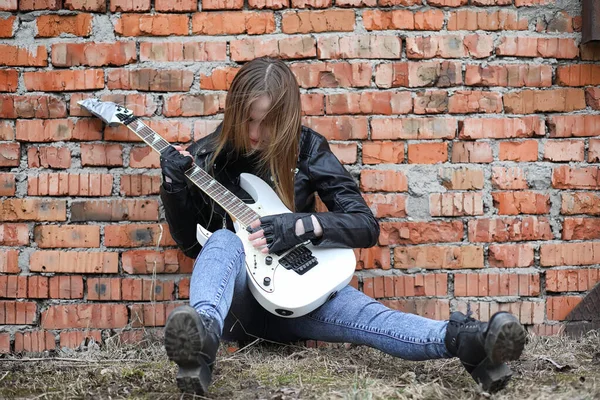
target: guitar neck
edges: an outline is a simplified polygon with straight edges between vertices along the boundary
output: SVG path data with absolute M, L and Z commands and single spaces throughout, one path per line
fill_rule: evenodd
M 233 219 L 239 221 L 246 227 L 260 216 L 257 213 L 205 171 L 194 163 L 192 167 L 185 172 L 185 175 L 197 186 L 212 199 L 220 205 Z M 127 127 L 158 153 L 164 153 L 171 144 L 137 118 L 127 125 Z

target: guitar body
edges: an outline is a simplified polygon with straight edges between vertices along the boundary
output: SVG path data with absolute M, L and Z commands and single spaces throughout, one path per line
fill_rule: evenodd
M 273 314 L 283 317 L 294 318 L 302 316 L 319 307 L 349 283 L 355 270 L 356 260 L 354 250 L 346 248 L 320 248 L 310 244 L 300 246 L 294 254 L 293 249 L 279 256 L 275 254 L 264 254 L 254 247 L 248 239 L 249 234 L 243 226 L 234 220 L 235 233 L 242 241 L 246 255 L 245 260 L 249 289 L 261 306 Z M 263 216 L 291 212 L 282 202 L 269 185 L 254 175 L 243 173 L 240 176 L 240 185 L 254 200 L 254 204 L 248 204 L 258 215 Z M 211 233 L 198 224 L 197 239 L 203 246 Z M 272 260 L 269 265 L 266 260 L 268 255 Z M 295 266 L 293 260 L 299 260 Z

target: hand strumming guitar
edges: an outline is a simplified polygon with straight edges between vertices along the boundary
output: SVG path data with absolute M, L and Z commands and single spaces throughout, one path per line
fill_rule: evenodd
M 322 227 L 317 219 L 314 215 L 307 213 L 285 213 L 262 217 L 250 224 L 247 229 L 251 234 L 247 237 L 252 243 L 254 247 L 260 249 L 264 253 L 274 253 L 284 251 L 289 249 L 300 243 L 320 237 L 323 233 Z

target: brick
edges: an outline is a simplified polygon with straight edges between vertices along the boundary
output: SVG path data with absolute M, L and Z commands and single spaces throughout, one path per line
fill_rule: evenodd
M 319 37 L 317 40 L 317 57 L 320 59 L 361 58 L 372 59 L 372 58 L 383 59 L 397 59 L 401 57 L 402 40 L 398 37 L 392 36 L 362 35 L 354 35 L 350 36 L 333 36 Z
M 469 0 L 428 0 L 428 5 L 440 7 L 458 7 L 462 6 L 467 5 L 468 1 Z
M 39 250 L 41 251 L 35 251 L 31 254 L 29 268 L 33 272 L 81 273 L 118 273 L 118 254 L 113 252 L 70 251 Z
M 210 75 L 200 74 L 200 88 L 206 90 L 229 90 L 232 82 L 239 69 L 234 67 L 224 67 L 222 68 L 216 68 L 211 71 Z
M 43 199 L 27 198 L 25 199 L 4 199 L 0 205 L 0 221 L 66 221 L 66 200 L 51 200 Z
M 449 97 L 448 104 L 448 111 L 451 113 L 458 113 L 462 114 L 469 113 L 498 113 L 502 112 L 502 94 L 496 92 L 474 91 L 456 91 Z
M 577 168 L 566 165 L 554 168 L 552 172 L 552 187 L 559 189 L 593 189 L 597 190 L 600 189 L 600 168 L 594 166 Z
M 324 104 L 324 94 L 318 93 L 304 93 L 300 95 L 301 99 L 301 110 L 303 116 L 308 115 L 322 115 L 325 113 Z
M 528 21 L 526 17 L 519 17 L 519 13 L 514 10 L 498 9 L 500 10 L 475 10 L 464 9 L 456 11 L 449 12 L 449 18 L 447 28 L 449 31 L 462 30 L 486 30 L 490 31 L 507 30 L 528 30 Z
M 105 174 L 85 173 L 81 174 L 67 173 L 43 173 L 36 176 L 28 177 L 28 195 L 33 196 L 110 196 L 112 192 L 113 176 L 110 174 Z
M 55 14 L 41 15 L 36 19 L 37 29 L 36 37 L 57 37 L 63 34 L 86 37 L 91 35 L 92 31 L 92 14 L 80 13 L 76 15 L 59 15 Z
M 0 167 L 18 167 L 20 163 L 20 143 L 0 143 Z
M 28 168 L 52 168 L 63 169 L 71 167 L 71 151 L 66 147 L 40 146 L 32 146 L 27 149 Z
M 362 148 L 362 158 L 363 164 L 378 164 L 382 163 L 401 164 L 404 160 L 404 143 L 400 142 L 384 141 L 376 141 L 370 142 L 364 142 Z
M 546 58 L 569 59 L 576 58 L 579 54 L 579 50 L 573 38 L 542 38 L 518 36 L 506 36 L 500 38 L 500 43 L 496 48 L 496 55 L 501 56 L 526 57 L 541 57 Z
M 485 218 L 468 221 L 468 233 L 469 241 L 474 242 L 495 242 L 518 241 L 543 240 L 549 240 L 553 239 L 552 231 L 547 217 L 523 216 L 525 217 L 511 217 Z
M 130 154 L 130 161 L 129 166 L 132 168 L 159 168 L 160 166 L 159 154 L 149 147 L 145 146 L 143 147 L 135 147 L 131 149 Z
M 479 215 L 483 215 L 483 201 L 481 193 L 465 192 L 467 193 L 460 192 L 458 193 L 433 193 L 429 195 L 429 210 L 431 216 L 456 216 Z
M 304 33 L 314 33 L 335 31 L 346 32 L 350 32 L 354 31 L 355 25 L 355 14 L 354 10 L 334 9 L 335 10 L 313 11 L 287 11 L 282 13 L 281 26 L 282 32 L 287 34 Z
M 51 305 L 46 310 L 41 313 L 41 327 L 45 329 L 87 328 L 107 329 L 124 328 L 128 322 L 128 313 L 126 305 L 122 304 L 70 304 L 68 305 Z
M 24 72 L 23 77 L 27 91 L 45 91 L 49 92 L 58 91 L 70 91 L 85 90 L 104 89 L 104 72 L 100 69 L 88 69 L 84 70 L 60 70 L 32 72 Z
M 556 76 L 557 84 L 564 86 L 577 86 L 600 85 L 600 65 L 590 64 L 579 64 L 575 65 L 557 66 Z
M 0 333 L 0 354 L 7 354 L 11 353 L 11 340 L 10 333 Z M 14 0 L 14 1 L 16 5 L 16 0 Z M 2 6 L 0 6 L 0 9 L 2 9 Z
M 587 291 L 592 289 L 600 280 L 600 276 L 597 269 L 569 269 L 567 270 L 550 270 L 546 271 L 546 290 L 549 292 L 564 292 Z
M 248 4 L 250 8 L 257 9 L 262 9 L 266 8 L 278 10 L 280 9 L 289 7 L 289 0 L 249 0 Z
M 540 292 L 540 282 L 538 274 L 500 274 L 494 273 L 474 274 L 454 274 L 454 295 L 457 297 L 470 296 L 474 297 L 485 296 L 539 296 Z
M 109 70 L 107 85 L 109 89 L 137 90 L 146 91 L 160 91 L 164 92 L 177 91 L 188 91 L 193 81 L 193 72 L 185 70 L 159 70 L 151 68 L 144 68 L 135 70 L 117 69 Z
M 279 39 L 249 38 L 230 41 L 230 52 L 232 61 L 249 61 L 255 58 L 264 56 L 277 57 L 283 59 L 293 59 L 312 58 L 317 55 L 317 51 L 315 39 L 310 36 L 291 36 Z
M 337 116 L 333 117 L 329 116 L 324 116 L 322 117 L 307 117 L 303 118 L 303 124 L 321 133 L 329 140 L 363 140 L 368 138 L 368 122 L 367 117 L 361 116 Z
M 180 36 L 189 34 L 189 16 L 185 15 L 169 14 L 145 14 L 141 15 L 133 14 L 122 14 L 114 23 L 115 33 L 121 36 Z
M 546 297 L 546 311 L 548 320 L 565 320 L 570 312 L 582 301 L 583 297 L 577 296 L 557 296 L 553 297 Z
M 60 348 L 68 348 L 75 349 L 80 348 L 81 345 L 85 346 L 93 341 L 98 344 L 102 343 L 101 330 L 92 329 L 94 330 L 85 329 L 87 330 L 61 331 L 60 336 Z
M 453 139 L 456 135 L 458 123 L 456 119 L 452 118 L 436 118 L 431 118 L 373 118 L 371 121 L 371 140 L 396 139 L 411 139 L 415 140 L 436 139 Z
M 390 0 L 336 0 L 336 6 L 343 7 L 373 7 L 381 3 L 385 2 Z M 414 0 L 399 0 L 401 1 L 411 1 L 414 5 Z M 383 5 L 382 3 L 378 5 Z M 390 4 L 386 4 L 389 6 Z
M 563 222 L 562 237 L 563 240 L 585 240 L 600 239 L 600 218 L 566 217 Z
M 567 112 L 586 108 L 585 98 L 583 89 L 572 89 L 555 89 L 539 91 L 537 90 L 523 90 L 519 92 L 504 93 L 504 109 L 505 113 L 525 114 L 545 112 Z
M 106 2 L 103 0 L 64 0 L 63 8 L 71 10 L 87 11 L 92 12 L 106 12 Z
M 109 225 L 105 226 L 104 233 L 105 246 L 110 247 L 128 247 L 151 246 L 172 246 L 176 245 L 170 234 L 166 224 L 131 224 L 127 225 Z
M 15 69 L 5 69 L 0 71 L 0 92 L 16 92 L 18 85 L 19 72 Z M 0 109 L 4 109 L 4 107 L 0 105 Z
M 49 278 L 45 276 L 40 276 L 34 275 L 36 276 L 28 276 L 28 298 L 32 299 L 34 298 L 47 299 L 49 296 Z
M 389 192 L 404 191 L 408 191 L 408 181 L 404 172 L 391 170 L 362 170 L 360 174 L 360 187 L 362 191 L 385 191 Z
M 588 157 L 588 162 L 591 163 L 600 163 L 600 140 L 592 140 L 592 138 L 589 142 Z
M 202 10 L 210 10 L 231 9 L 242 9 L 244 5 L 244 0 L 204 0 L 202 3 Z
M 459 133 L 459 138 L 464 139 L 484 139 L 491 138 L 495 139 L 516 138 L 525 138 L 545 135 L 545 127 L 544 120 L 536 116 L 527 116 L 520 118 L 465 118 L 462 122 Z
M 179 281 L 178 286 L 178 299 L 189 299 L 190 293 L 190 278 L 184 278 Z
M 36 331 L 15 332 L 15 345 L 14 352 L 17 353 L 27 352 L 40 353 L 47 351 L 56 350 L 56 338 L 54 334 L 45 330 L 34 330 Z
M 89 225 L 65 225 L 61 226 L 53 225 L 34 226 L 34 240 L 40 248 L 73 247 L 81 247 L 90 248 L 99 247 L 100 243 L 100 227 Z
M 18 5 L 17 0 L 6 0 L 1 3 L 0 4 L 0 11 L 17 11 L 18 9 Z
M 163 61 L 167 62 L 196 61 L 224 61 L 227 59 L 226 50 L 226 42 L 187 42 L 183 43 L 177 42 L 170 43 L 160 42 L 144 42 L 140 44 L 140 61 Z M 135 82 L 156 79 L 164 79 L 169 77 L 160 74 L 160 71 L 148 69 L 138 75 L 130 73 L 127 79 Z M 145 74 L 159 74 L 157 77 L 143 75 Z M 127 71 L 120 71 L 121 75 L 127 74 Z M 183 74 L 185 79 L 189 79 L 188 74 Z M 171 75 L 176 71 L 170 71 Z M 139 85 L 143 83 L 136 83 Z
M 81 143 L 81 162 L 82 166 L 123 166 L 123 156 L 122 158 L 123 149 L 121 145 L 115 144 L 91 144 Z
M 547 140 L 544 145 L 544 152 L 543 159 L 554 162 L 579 161 L 584 161 L 584 150 L 585 144 L 583 140 Z
M 385 115 L 398 114 L 405 114 L 412 111 L 412 98 L 410 92 L 393 92 L 387 91 L 385 92 L 371 92 L 349 93 L 329 94 L 325 96 L 326 108 L 327 114 L 381 114 Z
M 549 214 L 551 205 L 549 194 L 538 193 L 526 191 L 509 191 L 507 192 L 492 192 L 493 204 L 498 210 L 498 215 L 538 214 Z
M 11 141 L 15 139 L 14 127 L 11 121 L 3 120 L 5 121 L 0 121 L 0 140 L 2 140 Z
M 394 217 L 400 217 L 398 218 L 406 217 L 406 206 L 407 196 L 405 195 L 394 193 L 368 193 L 363 196 L 367 204 L 373 213 L 377 218 Z
M 446 91 L 438 90 L 429 90 L 427 91 L 423 91 L 417 92 L 414 102 L 414 114 L 431 114 L 448 113 L 448 94 Z
M 600 215 L 600 195 L 592 192 L 572 192 L 574 193 L 563 192 L 561 195 L 561 214 L 573 215 L 574 214 L 579 214 Z
M 489 253 L 488 260 L 490 267 L 505 268 L 530 267 L 534 265 L 534 249 L 532 244 L 525 243 L 523 244 L 493 244 L 489 246 Z
M 490 143 L 486 142 L 472 142 L 458 141 L 453 143 L 451 158 L 451 163 L 489 163 L 493 161 L 492 149 Z
M 45 10 L 59 10 L 61 7 L 61 0 L 19 0 L 19 10 L 22 11 Z
M 23 47 L 4 44 L 0 44 L 0 53 L 4 54 L 0 61 L 0 65 L 5 66 L 25 66 L 23 67 L 32 66 L 40 66 L 44 67 L 48 65 L 47 56 L 47 51 L 45 45 L 40 45 L 33 47 Z
M 430 164 L 443 163 L 448 161 L 448 144 L 443 142 L 428 142 L 426 143 L 412 143 L 408 144 L 408 155 L 407 159 L 409 164 Z
M 161 281 L 150 279 L 128 278 L 123 278 L 121 281 L 121 285 L 122 299 L 126 301 L 137 301 L 141 300 L 146 301 L 165 301 L 174 300 L 174 289 L 175 285 L 174 281 Z
M 180 0 L 175 2 L 168 0 L 155 0 L 155 10 L 159 12 L 190 12 L 198 10 L 198 2 L 195 0 Z
M 424 11 L 415 11 L 403 9 L 399 10 L 386 11 L 380 10 L 365 10 L 363 13 L 363 22 L 364 26 L 368 31 L 379 30 L 441 30 L 444 23 L 444 14 L 441 10 L 431 9 Z
M 171 311 L 183 304 L 173 303 L 161 303 L 157 304 L 135 304 L 130 307 L 131 320 L 130 322 L 132 327 L 149 326 L 164 326 L 167 318 Z
M 140 12 L 149 11 L 151 6 L 151 0 L 110 0 L 110 11 L 114 13 L 115 12 Z
M 465 73 L 465 84 L 475 86 L 491 86 L 514 87 L 548 87 L 552 85 L 552 66 L 548 65 L 520 64 L 510 64 L 506 65 L 467 65 Z
M 523 169 L 516 167 L 492 167 L 492 187 L 495 189 L 516 190 L 529 188 L 529 185 Z
M 18 119 L 23 118 L 62 118 L 67 116 L 66 105 L 65 101 L 55 96 L 49 95 L 0 95 L 0 109 L 4 118 Z
M 49 279 L 49 298 L 68 299 L 82 299 L 84 290 L 83 285 L 83 280 L 81 276 L 54 276 Z
M 158 175 L 136 174 L 121 175 L 119 195 L 124 196 L 132 196 L 153 195 L 158 194 L 162 183 L 162 178 Z
M 549 137 L 554 138 L 577 137 L 596 136 L 600 136 L 600 115 L 557 115 L 548 117 Z
M 581 16 L 572 17 L 565 11 L 561 11 L 548 16 L 538 18 L 538 21 L 536 29 L 539 32 L 551 32 L 572 33 L 574 30 L 581 31 Z
M 184 116 L 182 117 L 213 115 L 219 112 L 220 108 L 220 99 L 218 95 L 214 94 L 205 94 L 191 95 L 184 94 L 166 97 L 163 108 L 163 115 L 167 117 L 175 117 Z
M 0 277 L 0 298 L 27 298 L 27 276 L 4 275 Z
M 291 7 L 294 8 L 327 8 L 331 7 L 332 3 L 332 0 L 291 0 Z M 335 4 L 339 6 L 341 5 L 339 4 Z
M 103 66 L 118 66 L 132 63 L 137 60 L 136 49 L 136 44 L 132 42 L 92 43 L 58 43 L 52 45 L 52 64 L 59 67 L 74 66 L 90 66 L 94 67 Z
M 9 173 L 0 173 L 0 196 L 15 196 L 16 192 L 16 178 L 15 174 Z
M 36 323 L 36 318 L 37 306 L 35 302 L 19 301 L 0 301 L 0 324 L 7 325 L 31 325 Z
M 462 240 L 463 234 L 463 223 L 460 221 L 437 221 L 433 222 L 380 222 L 381 232 L 379 240 L 380 245 L 401 244 L 417 244 L 441 242 L 457 242 Z
M 560 243 L 542 244 L 540 247 L 540 265 L 546 267 L 551 266 L 574 265 L 592 265 L 600 263 L 600 242 L 580 242 L 578 243 Z
M 438 269 L 447 269 L 484 268 L 484 260 L 483 247 L 470 245 L 459 246 L 431 245 L 424 246 L 400 246 L 394 248 L 394 268 L 408 269 L 413 268 Z
M 181 251 L 171 249 L 167 249 L 163 251 L 149 250 L 133 250 L 122 252 L 122 263 L 123 271 L 129 274 L 175 273 L 187 273 L 192 271 L 194 260 L 185 256 Z
M 458 86 L 463 84 L 461 62 L 449 61 L 424 61 L 422 62 L 400 62 L 381 64 L 376 67 L 375 80 L 376 85 L 381 88 L 400 87 L 423 87 L 430 86 L 443 87 Z
M 529 162 L 536 161 L 538 160 L 538 142 L 535 140 L 526 140 L 524 141 L 503 141 L 499 143 L 499 153 L 498 158 L 502 161 Z
M 391 300 L 383 300 L 382 303 L 388 307 L 405 313 L 415 314 L 426 318 L 438 320 L 448 320 L 450 312 L 449 309 L 449 301 L 445 299 L 393 299 Z
M 469 35 L 452 35 L 416 37 L 407 37 L 406 42 L 406 54 L 409 59 L 426 59 L 439 57 L 444 58 L 460 58 L 464 57 L 485 58 L 491 55 L 494 48 L 493 43 L 493 37 L 485 34 L 473 34 Z
M 50 120 L 16 120 L 16 139 L 25 142 L 40 142 L 63 141 L 72 139 L 74 126 L 72 121 L 67 119 L 54 119 Z
M 20 223 L 8 223 L 4 224 L 0 224 L 0 246 L 22 246 L 29 245 L 29 228 L 27 224 Z
M 592 61 L 600 61 L 600 44 L 593 42 L 588 42 L 587 44 L 581 45 L 581 52 L 580 56 L 581 60 Z
M 466 301 L 460 300 L 454 303 L 456 310 L 465 313 L 467 312 L 467 304 L 469 304 L 473 313 L 472 317 L 482 321 L 488 321 L 494 313 L 501 311 L 509 312 L 517 317 L 522 324 L 541 324 L 544 320 L 544 302 L 540 301 L 520 300 L 512 302 L 480 301 L 478 302 L 470 300 Z
M 122 287 L 121 283 L 123 278 L 89 278 L 87 281 L 87 296 L 88 300 L 99 301 L 97 300 L 108 301 L 119 301 L 123 300 L 121 291 Z
M 519 7 L 528 6 L 533 6 L 550 4 L 554 0 L 514 0 L 515 4 L 515 6 Z
M 600 110 L 600 88 L 593 87 L 591 88 L 586 88 L 585 90 L 585 94 L 586 102 L 588 106 L 595 110 Z
M 439 173 L 439 179 L 441 184 L 449 190 L 479 190 L 483 188 L 484 184 L 484 174 L 482 170 L 466 168 L 440 168 Z
M 358 147 L 356 143 L 331 143 L 331 149 L 335 156 L 339 159 L 342 164 L 355 164 L 357 160 L 357 155 Z
M 16 250 L 0 250 L 0 273 L 20 273 L 21 271 L 20 266 L 19 268 L 18 262 L 19 252 Z
M 401 297 L 424 296 L 447 296 L 447 288 L 448 274 L 442 273 L 432 273 L 430 274 L 402 275 L 385 277 L 386 281 L 390 279 L 392 287 L 390 295 L 385 297 Z
M 71 222 L 94 221 L 124 221 L 122 220 L 135 221 L 158 220 L 158 201 L 145 199 L 137 199 L 133 200 L 98 200 L 76 201 L 71 204 Z

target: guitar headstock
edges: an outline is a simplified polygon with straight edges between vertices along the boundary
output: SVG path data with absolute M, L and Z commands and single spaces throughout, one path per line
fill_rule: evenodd
M 84 109 L 100 119 L 110 126 L 115 126 L 124 124 L 128 120 L 133 117 L 133 112 L 130 110 L 113 102 L 105 102 L 92 98 L 82 100 L 77 103 Z

